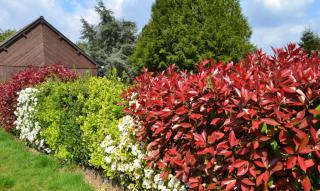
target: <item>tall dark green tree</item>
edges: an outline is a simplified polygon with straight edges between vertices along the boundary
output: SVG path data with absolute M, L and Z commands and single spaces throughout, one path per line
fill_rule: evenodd
M 102 1 L 98 1 L 98 2 L 95 8 L 100 17 L 100 22 L 96 25 L 89 24 L 85 19 L 82 19 L 82 30 L 81 32 L 83 41 L 78 42 L 78 45 L 97 61 L 100 66 L 99 74 L 105 75 L 112 71 L 116 67 L 118 76 L 123 77 L 124 74 L 130 78 L 133 78 L 133 72 L 129 59 L 129 55 L 131 54 L 136 38 L 136 24 L 133 22 L 123 20 L 119 20 L 114 17 L 112 11 L 107 9 Z
M 5 40 L 16 32 L 15 30 L 11 30 L 11 29 L 4 30 L 0 29 L 0 42 L 1 42 Z
M 138 39 L 133 53 L 131 59 L 136 69 L 140 70 L 143 66 L 153 70 L 160 70 L 164 69 L 170 64 L 175 64 L 182 69 L 194 69 L 196 63 L 205 58 L 212 58 L 216 60 L 226 61 L 231 60 L 237 61 L 243 57 L 243 55 L 250 51 L 254 46 L 250 44 L 249 40 L 252 33 L 247 21 L 241 11 L 239 0 L 156 0 L 152 8 L 152 16 L 149 23 L 143 28 L 142 33 Z
M 299 44 L 302 49 L 303 47 L 303 50 L 310 54 L 315 50 L 320 50 L 320 39 L 319 35 L 314 32 L 309 28 L 310 29 L 306 29 L 302 34 Z

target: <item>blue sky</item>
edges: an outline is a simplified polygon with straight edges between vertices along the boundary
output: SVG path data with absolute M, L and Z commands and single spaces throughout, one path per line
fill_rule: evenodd
M 302 32 L 306 28 L 310 28 L 319 34 L 320 30 L 320 0 L 241 0 L 241 4 L 244 14 L 248 19 L 253 31 L 251 41 L 259 47 L 268 52 L 271 52 L 270 46 L 279 47 L 284 46 L 290 42 L 298 42 Z M 91 23 L 98 23 L 98 16 L 94 11 L 94 7 L 96 0 L 7 0 L 0 0 L 0 28 L 4 29 L 11 28 L 19 29 L 32 21 L 42 15 L 51 23 L 59 29 L 63 33 L 73 41 L 79 40 L 81 27 L 80 18 L 83 17 Z M 151 6 L 154 0 L 104 0 L 107 7 L 112 10 L 117 18 L 123 18 L 136 22 L 140 30 L 148 21 L 151 15 Z

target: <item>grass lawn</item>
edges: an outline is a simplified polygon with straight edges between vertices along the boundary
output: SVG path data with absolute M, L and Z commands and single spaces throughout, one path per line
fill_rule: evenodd
M 26 146 L 14 140 L 12 136 L 4 132 L 0 127 L 0 191 L 50 191 L 48 190 L 57 191 L 90 191 L 94 189 L 84 182 L 83 175 L 75 171 L 73 165 L 65 165 L 63 166 L 57 161 L 50 156 L 44 155 L 29 151 Z

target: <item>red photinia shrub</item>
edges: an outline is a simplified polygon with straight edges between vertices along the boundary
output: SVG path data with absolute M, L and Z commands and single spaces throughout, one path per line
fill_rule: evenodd
M 23 89 L 30 86 L 44 82 L 48 78 L 56 78 L 62 80 L 72 80 L 77 78 L 76 73 L 67 68 L 65 68 L 61 65 L 54 65 L 50 67 L 48 66 L 41 68 L 29 68 L 25 70 L 19 72 L 13 75 L 11 79 L 1 84 L 0 85 L 0 124 L 8 131 L 12 129 L 15 118 L 14 112 L 16 108 L 17 97 L 18 97 L 17 93 Z
M 316 188 L 320 188 L 320 159 L 319 128 L 318 117 L 320 112 L 315 109 L 320 103 L 319 95 L 320 89 L 320 60 L 317 54 L 310 57 L 294 45 L 290 45 L 285 49 L 278 49 L 274 56 L 265 55 L 261 51 L 249 56 L 246 61 L 237 64 L 229 63 L 225 64 L 219 63 L 215 64 L 211 61 L 203 61 L 198 68 L 198 73 L 178 72 L 172 67 L 166 71 L 156 76 L 146 72 L 136 79 L 136 84 L 124 95 L 128 100 L 135 99 L 138 101 L 126 110 L 135 117 L 138 130 L 137 138 L 146 143 L 149 154 L 147 161 L 149 166 L 163 170 L 162 176 L 166 177 L 170 173 L 174 174 L 179 178 L 192 190 L 296 190 Z

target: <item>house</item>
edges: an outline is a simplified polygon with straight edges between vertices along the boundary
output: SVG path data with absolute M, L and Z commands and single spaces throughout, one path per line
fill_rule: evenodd
M 43 67 L 46 65 L 61 64 L 74 70 L 81 74 L 88 73 L 95 76 L 97 73 L 97 64 L 85 53 L 76 45 L 49 23 L 42 16 L 25 27 L 0 44 L 0 82 L 10 78 L 11 75 L 29 66 L 38 67 Z

